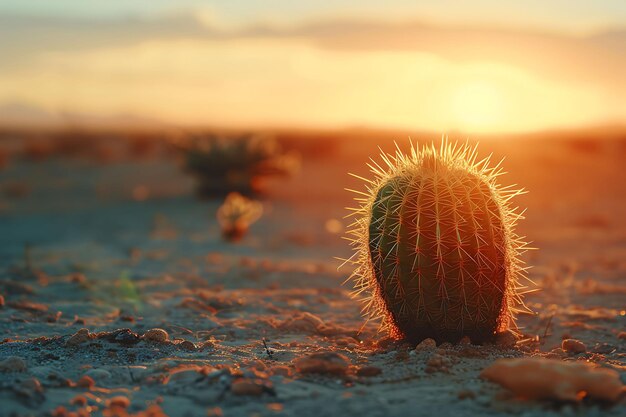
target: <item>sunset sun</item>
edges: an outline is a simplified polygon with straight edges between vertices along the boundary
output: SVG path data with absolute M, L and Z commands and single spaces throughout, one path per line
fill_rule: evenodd
M 485 130 L 500 122 L 502 117 L 502 108 L 504 101 L 500 92 L 497 87 L 487 82 L 479 81 L 473 81 L 462 85 L 454 92 L 452 99 L 452 111 L 461 129 L 481 130 Z

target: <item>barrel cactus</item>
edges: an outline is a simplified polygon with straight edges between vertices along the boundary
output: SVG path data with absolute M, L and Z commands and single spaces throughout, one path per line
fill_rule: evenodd
M 263 207 L 261 202 L 249 199 L 236 192 L 233 192 L 228 194 L 224 202 L 217 210 L 217 218 L 222 230 L 222 236 L 227 240 L 234 241 L 238 241 L 248 232 L 249 226 L 258 220 L 261 216 L 263 212 Z
M 519 255 L 526 249 L 525 241 L 514 232 L 514 226 L 523 215 L 510 205 L 510 200 L 523 191 L 512 187 L 502 187 L 495 181 L 502 172 L 499 164 L 489 167 L 490 158 L 478 160 L 475 146 L 451 144 L 442 139 L 441 146 L 411 147 L 409 155 L 402 153 L 398 147 L 395 154 L 382 153 L 382 166 L 373 160 L 369 166 L 375 177 L 371 180 L 357 177 L 366 181 L 366 192 L 356 191 L 358 205 L 351 214 L 356 217 L 348 233 L 355 252 L 348 261 L 357 265 L 351 277 L 355 286 L 354 295 L 362 300 L 367 318 L 380 320 L 382 329 L 387 330 L 392 337 L 417 342 L 430 337 L 439 342 L 456 342 L 465 336 L 478 343 L 489 341 L 499 332 L 509 329 L 515 330 L 515 314 L 525 310 L 521 280 L 526 272 Z

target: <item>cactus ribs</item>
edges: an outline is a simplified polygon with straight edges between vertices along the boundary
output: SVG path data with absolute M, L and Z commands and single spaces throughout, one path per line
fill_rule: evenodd
M 502 172 L 500 164 L 489 168 L 489 158 L 477 161 L 476 147 L 453 145 L 442 139 L 441 147 L 412 147 L 407 156 L 398 149 L 394 155 L 382 153 L 383 167 L 372 160 L 371 170 L 376 177 L 372 180 L 363 179 L 367 184 L 367 192 L 356 191 L 359 207 L 351 210 L 356 218 L 348 234 L 356 253 L 347 261 L 355 264 L 356 268 L 351 277 L 355 285 L 354 295 L 362 299 L 367 317 L 381 320 L 381 328 L 387 330 L 391 336 L 416 342 L 430 337 L 439 342 L 456 342 L 465 336 L 478 343 L 491 340 L 499 332 L 515 327 L 515 313 L 527 310 L 522 301 L 524 270 L 520 255 L 527 247 L 522 238 L 515 234 L 514 225 L 523 216 L 510 206 L 510 200 L 523 191 L 510 187 L 501 187 L 495 181 Z

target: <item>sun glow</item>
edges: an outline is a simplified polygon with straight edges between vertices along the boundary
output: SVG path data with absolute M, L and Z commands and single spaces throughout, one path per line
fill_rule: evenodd
M 464 129 L 481 130 L 498 123 L 501 119 L 502 115 L 502 111 L 503 99 L 500 92 L 496 86 L 484 81 L 472 81 L 459 87 L 459 88 L 454 94 L 452 100 L 452 110 L 455 117 L 460 125 L 459 128 Z
M 204 125 L 217 124 L 230 127 L 296 126 L 322 128 L 335 128 L 356 125 L 402 128 L 422 128 L 445 132 L 456 129 L 468 132 L 526 131 L 576 123 L 582 124 L 596 122 L 612 112 L 619 119 L 624 111 L 617 94 L 607 95 L 593 86 L 568 84 L 565 80 L 549 80 L 514 66 L 491 61 L 452 62 L 433 54 L 402 51 L 347 51 L 323 49 L 295 40 L 243 39 L 226 42 L 181 40 L 145 42 L 139 45 L 110 47 L 87 51 L 48 52 L 40 57 L 39 65 L 13 72 L 7 71 L 0 79 L 0 102 L 17 99 L 43 109 L 77 111 L 100 116 L 131 115 L 184 125 Z

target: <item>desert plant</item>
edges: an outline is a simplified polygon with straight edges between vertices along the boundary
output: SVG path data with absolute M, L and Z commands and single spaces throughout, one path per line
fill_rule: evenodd
M 235 241 L 240 239 L 247 233 L 249 226 L 258 220 L 262 214 L 263 208 L 261 203 L 247 198 L 236 192 L 228 194 L 222 206 L 220 206 L 217 212 L 217 219 L 222 229 L 222 236 L 228 240 Z
M 9 160 L 9 153 L 7 150 L 0 148 L 0 171 L 6 168 L 8 164 Z
M 526 309 L 523 303 L 520 280 L 526 271 L 519 256 L 527 248 L 522 239 L 514 233 L 514 225 L 523 216 L 510 206 L 510 199 L 523 191 L 518 189 L 499 186 L 495 181 L 502 171 L 499 165 L 489 168 L 489 158 L 477 161 L 476 147 L 452 145 L 443 140 L 438 150 L 434 145 L 420 148 L 412 144 L 408 156 L 398 149 L 394 155 L 382 153 L 383 166 L 373 161 L 369 167 L 376 178 L 367 181 L 366 192 L 356 191 L 359 205 L 352 213 L 356 218 L 348 233 L 356 252 L 348 261 L 357 265 L 351 277 L 355 284 L 354 295 L 362 299 L 367 317 L 381 320 L 381 329 L 387 329 L 392 337 L 416 341 L 431 337 L 439 342 L 455 342 L 467 335 L 474 342 L 489 341 L 499 332 L 511 327 L 515 329 L 515 313 Z
M 221 194 L 232 191 L 237 191 L 245 194 L 259 192 L 261 188 L 260 182 L 264 178 L 272 176 L 287 177 L 295 173 L 299 168 L 299 159 L 297 153 L 283 153 L 278 142 L 270 136 L 247 135 L 232 137 L 225 137 L 210 135 L 204 136 L 190 136 L 179 139 L 175 143 L 178 148 L 183 151 L 184 159 L 184 168 L 198 179 L 197 193 L 203 196 Z

